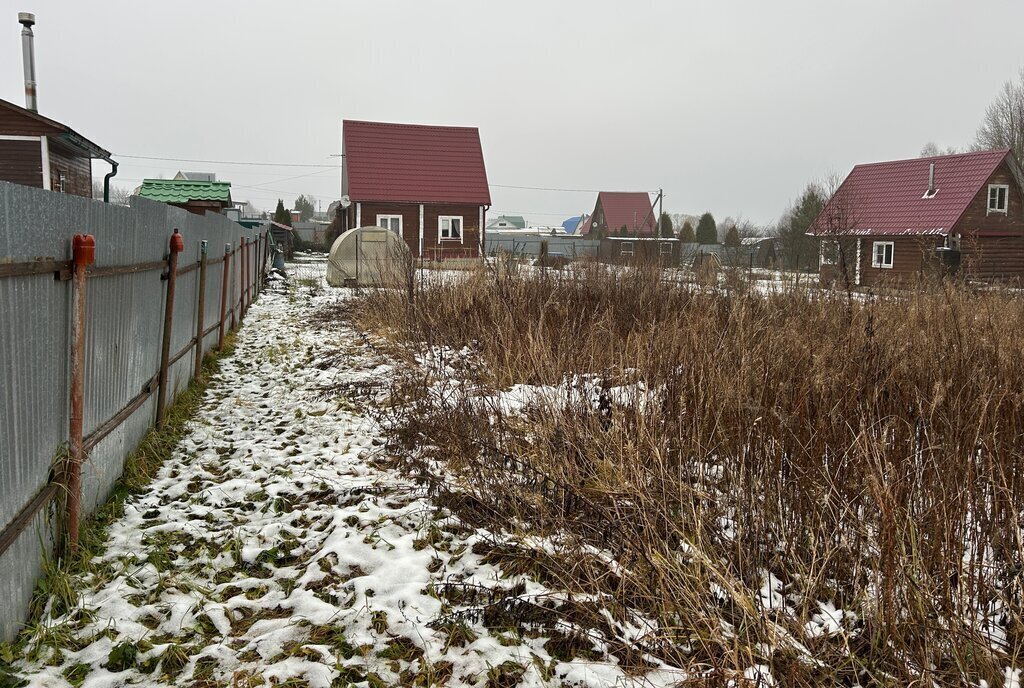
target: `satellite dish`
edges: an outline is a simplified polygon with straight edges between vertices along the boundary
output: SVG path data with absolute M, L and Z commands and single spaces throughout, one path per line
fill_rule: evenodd
M 351 198 L 347 195 L 343 195 L 340 200 L 340 206 L 343 208 L 347 208 L 351 206 Z

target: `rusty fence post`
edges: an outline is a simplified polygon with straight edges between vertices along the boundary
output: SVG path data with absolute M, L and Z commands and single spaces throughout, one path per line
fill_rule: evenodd
M 179 231 L 175 228 L 170 239 L 164 321 L 159 374 L 159 384 L 156 414 L 156 422 L 158 427 L 162 427 L 164 422 L 164 416 L 167 399 L 168 367 L 172 334 L 174 297 L 175 293 L 178 255 L 184 248 L 183 238 Z
M 71 406 L 69 430 L 69 462 L 67 480 L 67 510 L 69 543 L 73 551 L 78 546 L 81 500 L 81 468 L 84 457 L 83 441 L 86 308 L 86 268 L 95 260 L 95 238 L 91 235 L 76 234 L 72 239 L 73 262 L 73 308 L 71 338 Z
M 244 267 L 244 286 L 242 298 L 242 316 L 244 317 L 248 309 L 251 294 L 250 289 L 251 255 L 252 241 L 244 241 L 245 250 L 243 251 Z
M 226 312 L 229 284 L 231 244 L 226 242 L 225 248 L 222 272 L 222 283 L 220 307 L 220 316 L 218 342 L 218 349 L 222 349 L 224 345 L 225 333 Z
M 204 240 L 200 244 L 200 260 L 198 286 L 197 326 L 196 333 L 194 377 L 198 378 L 201 374 L 203 354 L 205 302 L 206 298 L 206 282 L 208 241 Z
M 235 281 L 232 276 L 232 282 L 231 313 L 231 323 L 230 328 L 233 332 L 236 328 L 236 309 L 239 305 L 239 298 L 234 292 L 236 283 L 241 284 L 241 250 L 244 239 L 240 239 L 239 245 L 233 252 L 239 255 L 236 260 L 237 266 L 236 268 L 239 273 L 239 280 Z

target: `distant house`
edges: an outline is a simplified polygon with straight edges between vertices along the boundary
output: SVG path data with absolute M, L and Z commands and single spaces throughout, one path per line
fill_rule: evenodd
M 501 230 L 516 229 L 521 230 L 526 228 L 527 224 L 526 220 L 521 216 L 509 216 L 501 215 L 487 223 L 486 230 Z
M 562 223 L 563 230 L 569 235 L 582 234 L 589 221 L 590 215 L 585 213 L 580 215 L 569 218 Z
M 484 215 L 491 202 L 479 134 L 477 128 L 414 125 L 344 120 L 343 125 L 342 192 L 352 203 L 344 212 L 342 231 L 356 227 L 377 225 L 392 230 L 404 238 L 414 257 L 437 259 L 479 257 L 483 252 Z
M 624 230 L 627 234 L 635 236 L 653 236 L 655 232 L 655 215 L 649 195 L 644 192 L 599 192 L 593 213 L 583 228 L 583 235 L 590 235 L 596 233 L 601 236 L 620 235 Z
M 1021 171 L 1009 149 L 856 165 L 810 227 L 809 234 L 821 239 L 820 272 L 823 282 L 846 278 L 854 285 L 871 285 L 887 278 L 900 282 L 926 272 L 962 271 L 966 276 L 983 279 L 1020 279 L 1024 274 L 1024 202 Z
M 172 178 L 176 180 L 213 182 L 217 181 L 216 174 L 211 172 L 188 172 L 180 171 Z
M 85 197 L 92 197 L 92 159 L 102 159 L 116 167 L 110 153 L 63 124 L 4 100 L 0 100 L 0 180 Z
M 230 188 L 230 182 L 216 181 L 209 182 L 203 181 L 183 180 L 145 179 L 138 191 L 138 196 L 180 207 L 192 213 L 202 215 L 209 211 L 218 212 L 232 207 Z
M 283 224 L 272 221 L 264 221 L 269 227 L 274 245 L 289 259 L 293 256 L 294 250 L 294 239 L 293 228 Z
M 615 236 L 601 238 L 598 253 L 598 258 L 604 262 L 628 264 L 636 264 L 659 265 L 663 267 L 673 267 L 679 265 L 683 249 L 685 245 L 676 238 L 638 237 L 629 237 Z

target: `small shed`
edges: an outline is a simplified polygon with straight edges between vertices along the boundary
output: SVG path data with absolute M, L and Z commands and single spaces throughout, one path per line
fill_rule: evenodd
M 363 227 L 346 231 L 336 239 L 330 250 L 326 276 L 328 284 L 335 287 L 350 286 L 396 286 L 402 283 L 411 259 L 411 251 L 404 239 L 393 231 L 378 227 Z
M 192 213 L 202 215 L 211 210 L 218 213 L 233 206 L 230 192 L 231 182 L 217 181 L 205 181 L 186 179 L 144 179 L 138 195 L 142 197 L 180 207 Z

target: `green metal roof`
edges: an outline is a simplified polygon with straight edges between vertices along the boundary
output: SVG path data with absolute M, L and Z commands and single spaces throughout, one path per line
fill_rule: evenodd
M 231 203 L 230 188 L 230 182 L 215 181 L 215 182 L 184 180 L 144 179 L 139 194 L 145 198 L 166 203 L 186 203 L 190 201 L 214 201 Z

